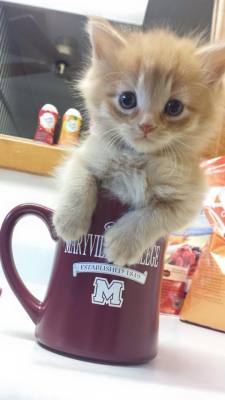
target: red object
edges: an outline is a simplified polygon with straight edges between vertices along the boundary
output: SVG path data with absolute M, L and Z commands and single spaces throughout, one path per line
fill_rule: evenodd
M 185 245 L 178 249 L 172 254 L 170 262 L 175 265 L 185 267 L 189 267 L 196 264 L 196 256 L 195 251 L 194 253 L 189 245 Z
M 54 106 L 50 104 L 47 104 L 41 108 L 38 115 L 38 125 L 34 138 L 34 140 L 42 142 L 49 144 L 53 144 L 55 129 L 58 119 L 58 112 L 55 106 Z
M 53 270 L 46 297 L 42 303 L 31 294 L 20 279 L 13 260 L 11 239 L 14 227 L 18 220 L 23 216 L 29 214 L 37 215 L 46 223 L 53 238 L 56 239 L 52 223 L 52 211 L 39 205 L 27 204 L 18 206 L 11 211 L 5 219 L 2 226 L 0 245 L 3 269 L 13 291 L 36 325 L 36 340 L 50 349 L 76 356 L 99 361 L 119 363 L 142 363 L 154 357 L 157 352 L 157 346 L 159 315 L 159 297 L 165 247 L 165 239 L 160 239 L 152 248 L 147 250 L 139 263 L 129 268 L 121 268 L 109 263 L 104 257 L 103 250 L 103 232 L 127 210 L 116 199 L 110 199 L 104 192 L 99 194 L 97 206 L 88 235 L 75 242 L 68 242 L 58 241 Z
M 201 165 L 206 175 L 208 184 L 212 187 L 220 187 L 218 186 L 224 187 L 225 185 L 225 156 L 221 156 L 209 160 L 203 161 Z
M 171 280 L 163 279 L 161 291 L 160 308 L 161 312 L 165 313 L 178 315 L 182 306 L 185 295 L 185 283 Z

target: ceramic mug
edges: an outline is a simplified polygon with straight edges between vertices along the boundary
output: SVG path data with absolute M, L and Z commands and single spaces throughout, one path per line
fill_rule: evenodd
M 96 208 L 89 233 L 77 241 L 66 242 L 58 240 L 53 269 L 45 299 L 42 303 L 30 293 L 18 275 L 12 253 L 12 234 L 15 226 L 19 219 L 28 214 L 33 214 L 41 218 L 47 225 L 53 239 L 57 240 L 52 223 L 52 210 L 37 204 L 25 204 L 19 205 L 9 212 L 2 225 L 0 236 L 0 246 L 2 265 L 7 279 L 12 289 L 36 326 L 35 334 L 38 342 L 50 349 L 67 354 L 97 361 L 132 364 L 145 362 L 156 355 L 158 334 L 160 286 L 162 275 L 162 269 L 165 246 L 165 239 L 161 239 L 152 247 L 146 250 L 139 262 L 130 268 L 117 266 L 108 262 L 104 255 L 103 238 L 104 232 L 128 210 L 116 200 L 111 198 L 104 192 L 100 192 Z

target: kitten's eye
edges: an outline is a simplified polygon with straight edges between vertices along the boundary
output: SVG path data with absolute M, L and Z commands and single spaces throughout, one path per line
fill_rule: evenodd
M 122 108 L 128 110 L 136 107 L 137 105 L 137 101 L 136 94 L 130 91 L 126 91 L 122 93 L 121 94 L 119 97 L 119 103 Z
M 164 113 L 168 115 L 169 116 L 174 117 L 178 116 L 183 112 L 184 106 L 182 102 L 176 99 L 172 99 L 167 102 L 164 109 Z

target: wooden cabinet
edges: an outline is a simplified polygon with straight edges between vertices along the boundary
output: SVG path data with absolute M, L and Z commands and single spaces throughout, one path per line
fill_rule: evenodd
M 225 0 L 214 0 L 214 7 L 212 23 L 211 32 L 211 42 L 225 42 Z M 225 102 L 224 104 L 224 113 L 223 126 L 219 127 L 217 132 L 215 133 L 215 137 L 209 147 L 204 153 L 204 158 L 211 158 L 222 155 L 225 155 Z M 224 78 L 224 91 L 225 89 L 225 76 Z
M 211 34 L 211 40 L 214 41 L 218 41 L 225 40 L 225 0 L 214 0 L 214 6 L 212 23 Z
M 56 167 L 62 160 L 66 158 L 67 153 L 66 149 L 59 146 L 51 146 L 47 144 L 33 141 L 33 140 L 15 137 L 7 135 L 0 134 L 0 168 L 4 168 L 36 174 L 41 175 L 52 175 Z

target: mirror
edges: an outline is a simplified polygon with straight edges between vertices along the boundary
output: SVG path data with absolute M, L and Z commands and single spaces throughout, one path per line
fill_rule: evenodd
M 102 2 L 74 1 L 72 6 L 70 1 L 64 1 L 61 10 L 52 9 L 54 2 L 38 0 L 25 1 L 0 2 L 0 110 L 0 133 L 27 138 L 33 138 L 36 130 L 38 113 L 41 107 L 47 103 L 55 105 L 59 112 L 59 120 L 56 130 L 55 143 L 59 132 L 62 117 L 65 111 L 72 107 L 77 108 L 83 116 L 82 130 L 86 129 L 88 124 L 83 105 L 82 100 L 73 85 L 74 79 L 77 79 L 85 63 L 89 46 L 88 39 L 84 29 L 86 21 L 85 10 L 85 4 L 93 8 L 87 10 L 87 14 L 100 15 L 121 23 L 142 26 L 146 29 L 155 25 L 166 23 L 181 32 L 188 32 L 194 29 L 205 29 L 206 33 L 210 34 L 213 9 L 213 0 L 189 0 L 152 0 L 126 1 Z M 72 7 L 74 12 L 68 12 Z

